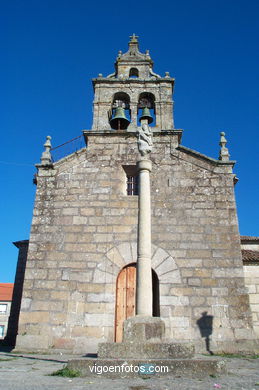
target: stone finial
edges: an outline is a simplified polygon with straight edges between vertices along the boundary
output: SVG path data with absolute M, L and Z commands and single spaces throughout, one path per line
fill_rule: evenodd
M 149 50 L 146 50 L 145 56 L 149 59 L 150 59 L 150 55 Z
M 50 151 L 51 147 L 51 136 L 47 136 L 46 141 L 44 145 L 45 150 L 44 151 L 42 154 L 41 159 L 41 165 L 51 165 L 52 163 L 52 159 Z
M 170 73 L 169 72 L 165 72 L 165 78 L 170 78 Z
M 228 147 L 227 149 L 225 145 L 226 145 L 227 141 L 225 137 L 225 132 L 221 132 L 220 135 L 220 140 L 219 144 L 221 147 L 219 156 L 219 160 L 225 161 L 229 161 L 230 153 L 229 155 Z

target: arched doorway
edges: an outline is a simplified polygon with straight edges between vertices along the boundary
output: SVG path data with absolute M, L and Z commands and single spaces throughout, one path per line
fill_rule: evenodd
M 123 334 L 123 324 L 124 320 L 135 315 L 136 288 L 136 263 L 131 263 L 123 268 L 118 275 L 116 285 L 116 296 L 115 319 L 115 342 L 121 342 Z M 152 279 L 153 301 L 153 317 L 160 317 L 159 287 L 159 280 L 156 273 L 152 268 Z

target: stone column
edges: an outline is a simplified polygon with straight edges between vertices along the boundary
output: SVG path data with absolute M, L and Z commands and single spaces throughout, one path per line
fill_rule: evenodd
M 151 259 L 151 212 L 150 189 L 150 173 L 153 165 L 149 159 L 144 158 L 137 162 L 137 166 L 139 174 L 139 200 L 138 223 L 138 227 L 137 274 L 136 299 L 136 315 L 147 316 L 152 316 L 152 282 Z
M 137 117 L 138 111 L 137 104 L 139 103 L 132 101 L 131 102 L 130 106 L 131 110 L 131 121 L 128 127 L 129 130 L 135 130 L 137 127 Z

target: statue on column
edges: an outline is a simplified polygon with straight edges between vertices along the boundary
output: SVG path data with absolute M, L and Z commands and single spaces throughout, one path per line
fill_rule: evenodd
M 137 136 L 138 140 L 137 141 L 139 153 L 142 155 L 140 156 L 145 156 L 150 153 L 151 153 L 153 145 L 152 134 L 152 132 L 150 128 L 147 123 L 142 123 L 141 128 L 138 128 L 137 132 Z

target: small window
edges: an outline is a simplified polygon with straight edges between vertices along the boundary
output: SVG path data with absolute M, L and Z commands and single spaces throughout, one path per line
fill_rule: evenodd
M 7 311 L 7 304 L 0 304 L 0 314 L 5 314 Z
M 5 326 L 4 325 L 0 325 L 0 338 L 3 338 L 4 336 L 4 332 Z
M 130 196 L 139 194 L 138 175 L 137 169 L 136 165 L 125 165 L 123 167 L 125 175 L 124 183 L 126 184 L 125 187 L 124 193 L 125 193 Z
M 138 195 L 138 176 L 127 175 L 127 195 Z

